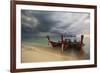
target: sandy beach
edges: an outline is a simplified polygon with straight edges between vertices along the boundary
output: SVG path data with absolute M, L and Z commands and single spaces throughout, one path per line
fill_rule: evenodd
M 21 62 L 24 63 L 38 62 L 42 62 L 57 61 L 61 61 L 76 60 L 80 60 L 85 59 L 84 56 L 85 58 L 85 54 L 78 54 L 74 51 L 73 50 L 69 51 L 67 51 L 61 52 L 61 48 L 53 48 L 50 46 L 46 46 L 34 44 L 27 42 L 22 42 L 22 46 L 20 47 L 22 47 L 21 56 Z

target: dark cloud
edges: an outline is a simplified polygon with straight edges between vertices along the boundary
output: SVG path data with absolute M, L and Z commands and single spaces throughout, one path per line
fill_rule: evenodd
M 26 10 L 22 10 L 21 13 L 21 17 L 22 31 L 22 36 L 23 38 L 26 37 L 24 38 L 29 37 L 37 37 L 39 33 L 44 32 L 42 33 L 49 32 L 50 32 L 51 28 L 55 26 L 58 22 L 51 19 L 50 17 L 52 14 L 53 13 L 46 11 L 48 12 L 42 11 L 38 11 Z
M 69 32 L 73 34 L 82 34 L 89 33 L 90 28 L 89 21 L 90 17 L 89 13 L 76 13 L 61 11 L 47 11 L 31 10 L 21 10 L 21 22 L 22 28 L 21 26 L 22 30 L 21 28 L 22 32 L 22 38 L 27 38 L 34 37 L 45 36 L 52 33 L 65 33 Z

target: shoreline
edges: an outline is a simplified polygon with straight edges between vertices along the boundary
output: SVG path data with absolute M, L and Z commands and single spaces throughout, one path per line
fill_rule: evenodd
M 67 51 L 63 53 L 62 53 L 60 48 L 53 48 L 50 46 L 44 46 L 36 44 L 34 44 L 27 42 L 22 42 L 22 47 L 21 45 L 22 48 L 21 53 L 22 51 L 21 56 L 21 60 L 22 58 L 21 62 L 23 63 L 38 62 L 42 62 L 57 61 L 62 61 L 77 60 L 83 60 L 81 59 L 85 56 L 83 55 L 79 55 L 81 56 L 76 55 L 74 51 L 70 51 L 72 52 L 68 51 L 67 53 Z

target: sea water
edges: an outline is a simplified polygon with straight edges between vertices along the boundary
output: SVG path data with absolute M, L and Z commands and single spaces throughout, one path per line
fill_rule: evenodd
M 24 41 L 32 43 L 34 45 L 35 44 L 44 46 L 48 46 L 48 39 L 45 37 L 34 37 L 32 38 L 24 39 Z M 90 38 L 88 37 L 84 37 L 83 42 L 85 45 L 83 47 L 84 52 L 85 50 L 85 53 L 90 54 Z M 80 37 L 64 37 L 64 39 L 69 39 L 73 42 L 75 40 L 80 41 Z M 58 42 L 59 41 L 61 41 L 61 37 L 50 37 L 50 40 Z

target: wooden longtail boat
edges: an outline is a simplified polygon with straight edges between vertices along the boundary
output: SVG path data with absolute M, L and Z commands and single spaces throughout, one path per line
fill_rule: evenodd
M 69 49 L 74 48 L 78 50 L 82 50 L 83 45 L 84 47 L 83 41 L 84 35 L 81 35 L 81 37 L 80 41 L 77 42 L 75 39 L 74 42 L 70 41 L 70 39 L 64 39 L 64 37 L 65 36 L 61 35 L 61 40 L 57 42 L 56 42 L 52 40 L 51 41 L 49 36 L 47 36 L 48 41 L 48 45 L 49 44 L 53 47 L 60 47 L 62 50 L 63 53 L 64 49 Z

